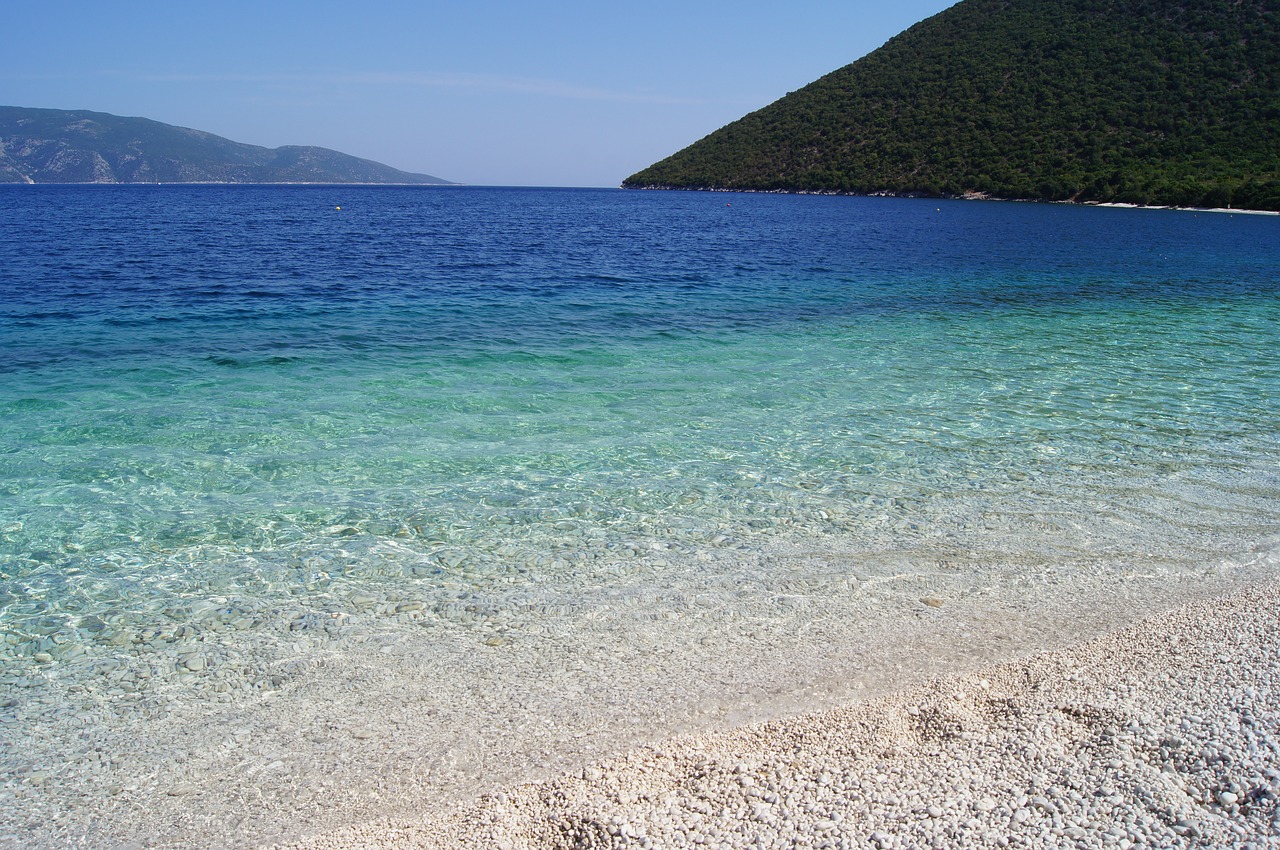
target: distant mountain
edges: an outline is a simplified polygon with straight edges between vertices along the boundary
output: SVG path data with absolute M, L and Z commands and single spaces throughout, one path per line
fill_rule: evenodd
M 445 184 L 449 182 L 427 175 L 410 173 L 320 147 L 285 146 L 274 149 L 239 143 L 205 132 L 170 125 L 143 118 L 120 117 L 104 113 L 0 106 L 0 183 L 318 183 Z
M 1273 0 L 966 0 L 906 31 L 867 56 L 737 121 L 625 180 L 625 187 L 731 189 L 956 196 L 971 193 L 1007 198 L 1280 209 L 1280 6 Z

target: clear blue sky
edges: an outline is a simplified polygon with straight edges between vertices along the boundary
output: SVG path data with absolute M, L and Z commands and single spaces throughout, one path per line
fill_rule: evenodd
M 74 0 L 58 3 L 13 3 L 3 15 L 4 45 L 0 52 L 0 105 L 92 110 L 152 118 L 259 145 L 314 144 L 458 182 L 495 185 L 616 186 L 623 178 L 734 120 L 868 53 L 902 30 L 952 4 L 947 0 L 757 2 L 753 0 L 657 0 L 617 4 L 595 0 L 521 3 L 490 0 L 315 2 L 116 2 Z

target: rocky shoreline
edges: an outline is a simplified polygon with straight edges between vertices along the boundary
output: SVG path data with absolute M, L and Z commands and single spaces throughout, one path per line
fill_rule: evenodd
M 880 197 L 936 200 L 1001 201 L 1020 203 L 1039 203 L 1131 209 L 1172 210 L 1191 212 L 1207 212 L 1256 215 L 1280 215 L 1280 211 L 1271 210 L 1222 207 L 1190 207 L 1166 205 L 1149 205 L 1115 202 L 1064 200 L 1029 197 L 1002 197 L 983 192 L 966 192 L 962 194 L 933 194 L 925 192 L 911 192 L 881 191 L 866 193 L 834 190 L 768 189 L 708 186 L 686 186 L 661 184 L 645 185 L 625 185 L 621 188 L 633 190 L 709 192 L 726 193 L 815 195 L 845 197 Z

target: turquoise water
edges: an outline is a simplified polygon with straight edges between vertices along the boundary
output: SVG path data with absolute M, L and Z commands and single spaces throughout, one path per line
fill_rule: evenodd
M 0 846 L 257 846 L 267 834 L 389 814 L 396 798 L 408 806 L 575 764 L 637 739 L 769 714 L 765 703 L 811 706 L 823 677 L 851 690 L 979 657 L 1052 641 L 1053 629 L 1118 621 L 1164 599 L 1274 572 L 1280 536 L 1280 218 L 1247 215 L 896 199 L 480 188 L 0 186 Z
M 573 579 L 586 565 L 655 552 L 833 535 L 868 547 L 921 548 L 928 557 L 1022 548 L 1067 563 L 1124 548 L 1192 562 L 1253 544 L 1274 530 L 1280 365 L 1280 252 L 1275 218 L 977 203 L 569 191 L 65 187 L 6 191 L 0 440 L 0 625 L 17 648 L 80 640 L 81 619 L 112 614 L 139 628 L 181 599 L 205 595 L 284 596 L 321 608 L 374 587 L 411 585 L 418 594 L 493 585 L 574 606 Z

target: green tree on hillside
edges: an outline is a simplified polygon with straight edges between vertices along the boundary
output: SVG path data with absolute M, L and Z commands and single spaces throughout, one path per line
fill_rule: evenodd
M 627 179 L 623 186 L 943 195 L 981 193 L 995 197 L 1280 209 L 1280 7 L 1264 0 L 966 0 L 908 30 L 869 55 L 740 120 Z

